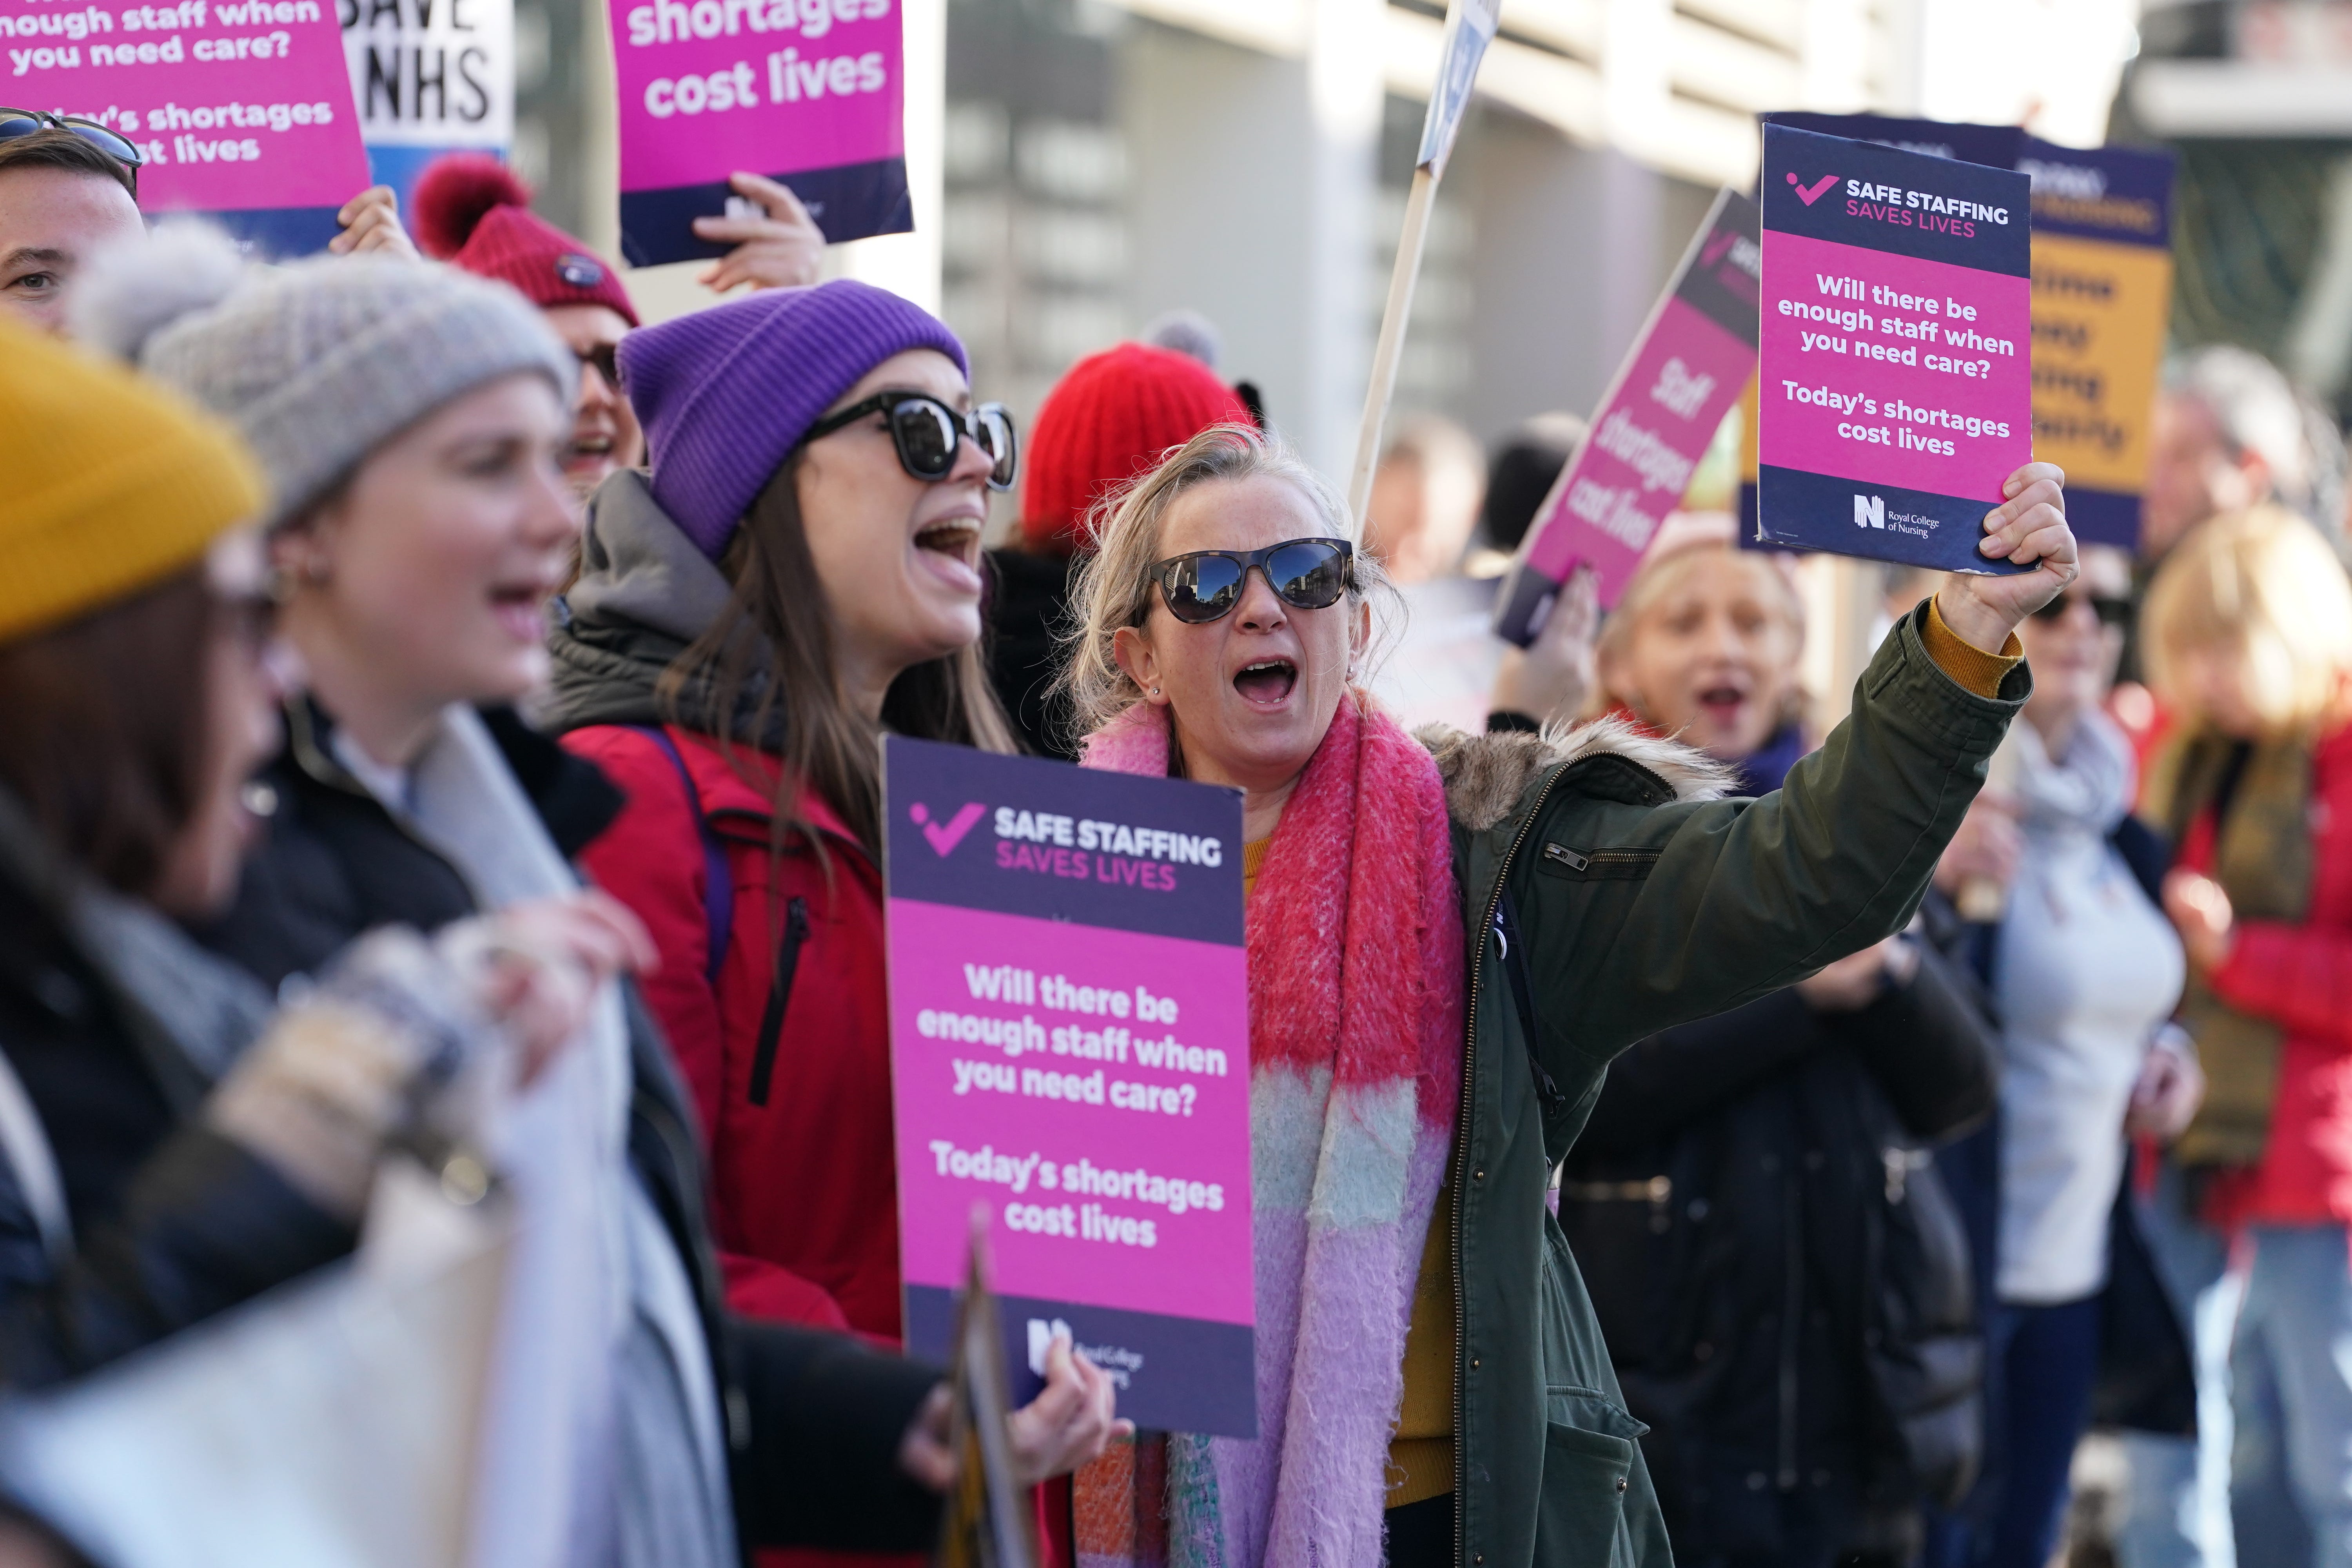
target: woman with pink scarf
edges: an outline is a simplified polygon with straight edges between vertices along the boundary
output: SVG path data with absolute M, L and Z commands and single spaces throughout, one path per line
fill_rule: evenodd
M 1390 593 L 1328 484 L 1267 436 L 1228 426 L 1198 436 L 1119 497 L 1074 595 L 1080 620 L 1064 681 L 1089 734 L 1084 765 L 1217 783 L 1243 791 L 1251 998 L 1259 1437 L 1150 1436 L 1118 1447 L 1076 1478 L 1073 1543 L 1077 1563 L 1339 1568 L 1381 1563 L 1668 1568 L 1664 1525 L 1591 1309 L 1545 1197 L 1551 1173 L 1582 1127 L 1610 1058 L 1640 1037 L 1784 986 L 1904 927 L 2029 685 L 2012 628 L 2075 574 L 2057 468 L 2021 468 L 1984 521 L 1983 554 L 2035 567 L 2021 574 L 1960 578 L 1894 629 L 1856 687 L 1852 716 L 1761 801 L 1725 799 L 1727 773 L 1703 754 L 1606 719 L 1568 731 L 1407 734 L 1363 694 Z

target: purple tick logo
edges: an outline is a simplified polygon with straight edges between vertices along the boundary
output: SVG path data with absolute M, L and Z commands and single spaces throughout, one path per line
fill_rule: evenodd
M 933 824 L 927 805 L 917 802 L 910 808 L 910 819 L 921 826 L 925 837 L 937 854 L 942 858 L 949 856 L 985 813 L 982 803 L 967 803 L 945 824 Z
M 1839 181 L 1839 176 L 1832 174 L 1824 176 L 1810 186 L 1801 184 L 1794 173 L 1790 172 L 1786 174 L 1787 183 L 1794 188 L 1800 199 L 1809 207 Z

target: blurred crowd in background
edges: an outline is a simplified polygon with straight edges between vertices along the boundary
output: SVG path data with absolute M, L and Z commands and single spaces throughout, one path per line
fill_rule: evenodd
M 400 1526 L 485 1562 L 809 1563 L 927 1546 L 953 1458 L 937 1376 L 882 1352 L 900 1338 L 872 729 L 1072 759 L 1081 740 L 1064 673 L 1080 573 L 1118 489 L 1213 426 L 1280 430 L 1286 410 L 1220 370 L 1215 323 L 1181 314 L 1067 368 L 1018 437 L 940 321 L 881 289 L 818 280 L 824 244 L 790 193 L 751 175 L 715 287 L 753 286 L 724 310 L 643 328 L 625 279 L 494 166 L 460 159 L 427 174 L 408 215 L 372 192 L 345 210 L 344 255 L 260 274 L 199 232 L 142 237 L 133 178 L 62 126 L 0 144 L 0 1378 L 56 1390 L 377 1241 L 391 1166 L 465 1209 L 499 1181 L 559 1215 L 525 1239 L 572 1288 L 527 1304 L 532 1344 L 478 1333 L 489 1508 Z M 2019 628 L 2034 688 L 1909 928 L 1743 1008 L 1648 1037 L 1616 1061 L 1553 1193 L 1684 1563 L 2335 1568 L 2352 1563 L 2352 688 L 2344 443 L 2330 415 L 2249 349 L 2205 347 L 2167 367 L 2137 550 L 2085 547 L 2078 578 Z M 1809 595 L 1795 560 L 1749 547 L 1728 505 L 1679 512 L 1606 616 L 1573 594 L 1526 651 L 1490 635 L 1496 585 L 1585 429 L 1575 413 L 1532 410 L 1491 448 L 1438 413 L 1402 420 L 1381 458 L 1359 543 L 1401 591 L 1359 673 L 1401 724 L 1540 733 L 1603 716 L 1702 749 L 1761 796 L 1820 744 L 1843 694 L 1806 688 Z M 1121 1436 L 1108 1381 L 1064 1342 L 1013 1435 L 1055 1552 L 1088 1563 L 1066 1475 Z M 868 526 L 883 487 L 925 489 L 914 547 L 987 583 L 978 645 L 889 596 L 904 541 Z M 19 1479 L 24 1562 L 95 1552 L 89 1469 Z M 1874 644 L 1938 590 L 1935 577 L 1888 568 Z M 827 462 L 808 444 L 872 411 L 890 438 Z M 678 744 L 680 713 L 750 751 Z M 1015 497 L 1017 527 L 988 531 L 987 490 Z

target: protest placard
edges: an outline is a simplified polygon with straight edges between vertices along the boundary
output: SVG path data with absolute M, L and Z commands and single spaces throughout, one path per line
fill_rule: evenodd
M 427 163 L 451 151 L 471 151 L 506 156 L 513 139 L 515 89 L 513 0 L 337 0 L 349 73 L 373 181 L 394 187 L 405 215 L 416 176 Z
M 1742 545 L 1761 547 L 1758 532 L 1759 500 L 1758 421 L 1759 406 L 1759 384 L 1752 372 L 1739 401 L 1740 439 L 1737 461 L 1738 531 Z
M 1612 606 L 1666 515 L 1680 503 L 1693 471 L 1753 371 L 1757 355 L 1759 264 L 1758 209 L 1745 197 L 1727 190 L 1720 192 L 1599 404 L 1588 438 L 1563 470 L 1542 504 L 1497 602 L 1496 634 L 1523 646 L 1532 641 L 1570 574 L 1580 564 L 1594 570 L 1601 605 Z
M 2066 148 L 2032 137 L 2018 127 L 1938 122 L 1876 115 L 1768 114 L 1766 122 L 1905 148 L 1909 151 L 2023 172 L 2032 179 L 2032 329 L 2033 454 L 2065 469 L 2069 522 L 2083 540 L 2135 547 L 2147 458 L 2147 442 L 2168 322 L 2172 269 L 2169 253 L 2170 200 L 2175 158 L 2160 149 Z
M 692 219 L 729 214 L 729 176 L 737 172 L 761 173 L 793 188 L 831 243 L 912 229 L 912 215 L 905 171 L 901 16 L 893 0 L 614 0 L 609 9 L 617 74 L 622 251 L 635 267 L 721 255 L 729 247 L 695 237 Z
M 2137 546 L 2148 456 L 2148 437 L 2168 324 L 2172 272 L 2168 218 L 2175 160 L 2169 153 L 2115 148 L 2080 150 L 2029 139 L 2019 166 L 2032 180 L 2032 304 L 2033 454 L 2065 469 L 2068 521 L 2080 539 L 2130 548 Z
M 2017 126 L 1935 121 L 1865 113 L 1836 114 L 1808 111 L 1775 111 L 1759 117 L 1764 123 L 1888 146 L 1921 154 L 2007 169 L 2016 168 L 2030 138 Z
M 87 117 L 137 142 L 147 159 L 140 174 L 140 205 L 150 215 L 177 211 L 204 212 L 272 256 L 320 249 L 339 231 L 334 213 L 369 182 L 332 0 L 178 0 L 173 4 L 103 5 L 56 0 L 0 0 L 0 43 L 9 60 L 5 98 L 15 106 Z
M 1034 1394 L 1052 1333 L 1062 1325 L 1118 1384 L 1120 1411 L 1149 1429 L 1255 1436 L 1248 1034 L 1239 795 L 1210 786 L 1081 769 L 894 737 L 886 740 L 887 946 L 897 1159 L 908 1350 L 938 1358 L 950 1350 L 975 1202 L 992 1210 L 992 1254 L 1018 1400 Z
M 2017 570 L 1979 553 L 1983 515 L 2000 500 L 2005 478 L 2031 456 L 2028 181 L 2021 174 L 1768 123 L 1764 128 L 1762 304 L 1759 372 L 1759 530 L 1762 542 L 1977 573 Z

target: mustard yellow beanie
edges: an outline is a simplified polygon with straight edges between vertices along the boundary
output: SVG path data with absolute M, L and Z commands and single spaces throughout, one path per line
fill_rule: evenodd
M 93 355 L 0 319 L 0 642 L 14 641 L 126 597 L 198 561 L 215 537 L 259 515 L 268 498 L 258 467 L 231 429 L 163 388 Z

